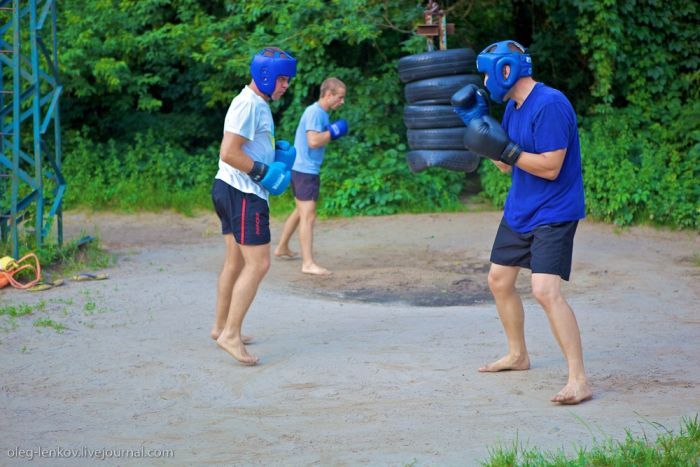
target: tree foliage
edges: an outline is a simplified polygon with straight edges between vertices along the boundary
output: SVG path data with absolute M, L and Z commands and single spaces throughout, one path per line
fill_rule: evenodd
M 458 203 L 464 175 L 437 169 L 411 175 L 405 162 L 406 138 L 402 120 L 403 88 L 397 77 L 396 62 L 402 56 L 425 51 L 425 39 L 413 34 L 426 3 L 406 0 L 261 0 L 200 2 L 192 0 L 62 0 L 59 21 L 61 72 L 66 92 L 62 104 L 64 128 L 69 132 L 65 149 L 71 204 L 88 203 L 101 197 L 87 192 L 130 186 L 119 179 L 134 168 L 153 170 L 152 176 L 142 175 L 143 193 L 158 189 L 164 199 L 190 189 L 198 204 L 208 205 L 207 186 L 214 174 L 224 115 L 231 100 L 249 80 L 248 66 L 251 56 L 264 45 L 278 45 L 298 58 L 298 74 L 284 98 L 273 106 L 278 138 L 291 140 L 303 109 L 318 98 L 318 87 L 326 76 L 337 76 L 348 84 L 347 104 L 337 113 L 350 121 L 351 134 L 328 147 L 323 172 L 322 211 L 328 214 L 387 214 L 401 210 L 446 209 Z M 589 214 L 622 224 L 646 220 L 697 229 L 699 220 L 697 171 L 699 152 L 697 26 L 698 7 L 695 2 L 640 0 L 542 0 L 503 2 L 480 0 L 451 0 L 440 2 L 457 31 L 447 39 L 449 48 L 472 47 L 478 52 L 490 43 L 510 36 L 531 47 L 537 79 L 564 91 L 574 104 L 580 119 Z M 483 194 L 500 206 L 509 182 L 482 163 Z M 107 159 L 110 166 L 124 168 L 106 175 L 98 169 Z M 158 172 L 152 160 L 164 159 L 169 170 Z M 75 185 L 99 172 L 88 188 Z

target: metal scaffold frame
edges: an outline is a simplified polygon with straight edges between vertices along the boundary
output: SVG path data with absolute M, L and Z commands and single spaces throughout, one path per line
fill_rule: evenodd
M 59 101 L 62 90 L 58 77 L 58 57 L 56 0 L 0 0 L 0 233 L 1 246 L 11 240 L 13 257 L 19 257 L 19 227 L 34 233 L 37 246 L 41 246 L 50 234 L 56 219 L 58 245 L 63 243 L 62 201 L 66 186 L 61 170 L 61 135 Z M 47 144 L 47 132 L 53 126 L 53 144 Z M 26 225 L 33 215 L 34 225 Z M 49 36 L 48 46 L 44 39 Z

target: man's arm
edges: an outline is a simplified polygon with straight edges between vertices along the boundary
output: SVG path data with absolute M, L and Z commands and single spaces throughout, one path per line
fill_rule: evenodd
M 549 180 L 555 180 L 559 175 L 566 153 L 566 149 L 558 149 L 560 150 L 551 151 L 539 154 L 536 154 L 523 151 L 517 161 L 516 165 L 523 170 L 533 175 Z M 507 167 L 507 164 L 499 163 Z
M 287 170 L 284 162 L 278 161 L 273 162 L 269 165 L 263 163 L 259 161 L 255 161 L 243 151 L 243 144 L 248 140 L 239 135 L 225 131 L 221 146 L 220 155 L 221 160 L 233 167 L 247 174 L 254 182 L 258 183 L 264 188 L 274 195 L 278 195 L 284 192 L 290 183 L 291 177 L 291 172 Z
M 224 135 L 222 141 L 220 151 L 220 158 L 229 165 L 245 173 L 247 173 L 251 171 L 253 167 L 253 161 L 243 150 L 243 146 L 248 140 L 242 136 L 224 130 Z
M 520 146 L 512 141 L 498 122 L 489 115 L 478 118 L 472 119 L 468 124 L 464 134 L 464 143 L 466 147 L 480 155 L 492 159 L 501 170 L 505 172 L 504 167 L 516 165 L 520 168 L 536 176 L 550 180 L 556 179 L 562 166 L 566 152 L 566 148 L 546 152 L 539 154 L 531 153 L 523 151 Z
M 516 164 L 517 166 L 533 175 L 550 180 L 556 179 L 563 164 L 564 158 L 566 154 L 566 149 L 561 149 L 538 154 L 530 153 L 523 151 L 520 156 Z M 499 169 L 502 173 L 510 173 L 512 170 L 512 166 L 496 160 L 491 160 Z
M 493 160 L 490 161 L 502 172 L 505 173 L 510 173 L 512 170 L 512 166 L 509 165 L 499 161 Z
M 329 131 L 319 132 L 310 130 L 306 132 L 307 142 L 309 148 L 314 149 L 322 147 L 328 144 L 331 140 L 331 136 Z

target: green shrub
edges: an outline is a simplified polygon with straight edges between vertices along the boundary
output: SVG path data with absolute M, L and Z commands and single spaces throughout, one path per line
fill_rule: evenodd
M 479 170 L 483 190 L 482 193 L 486 199 L 490 200 L 493 205 L 498 208 L 503 208 L 509 188 L 511 184 L 511 178 L 510 174 L 505 174 L 498 169 L 494 164 L 489 161 L 484 161 L 480 166 Z
M 463 174 L 437 169 L 414 174 L 409 171 L 405 158 L 406 148 L 401 144 L 396 149 L 375 150 L 368 144 L 360 144 L 330 152 L 322 173 L 322 188 L 323 198 L 320 206 L 322 214 L 348 216 L 361 214 L 368 215 L 380 215 L 391 214 L 402 211 L 439 210 L 449 209 L 458 203 L 458 195 L 462 188 Z
M 95 209 L 152 210 L 171 208 L 187 213 L 198 207 L 210 207 L 209 191 L 217 167 L 218 153 L 215 147 L 199 154 L 189 154 L 183 149 L 166 141 L 161 141 L 151 130 L 137 135 L 131 143 L 124 143 L 111 140 L 106 143 L 89 142 L 82 134 L 71 133 L 65 144 L 63 172 L 68 184 L 65 200 L 65 208 L 88 207 Z
M 250 55 L 265 45 L 279 45 L 298 57 L 298 72 L 283 100 L 272 104 L 278 139 L 292 139 L 303 109 L 318 98 L 318 87 L 326 76 L 337 76 L 348 84 L 347 104 L 331 118 L 344 117 L 352 124 L 349 136 L 329 146 L 323 171 L 321 215 L 388 214 L 403 211 L 454 209 L 465 181 L 462 174 L 435 169 L 411 175 L 405 164 L 406 140 L 402 119 L 403 87 L 397 76 L 396 61 L 404 56 L 425 51 L 425 39 L 413 33 L 423 18 L 421 5 L 408 1 L 364 0 L 360 2 L 283 1 L 207 2 L 146 0 L 115 2 L 68 1 L 60 8 L 58 29 L 64 91 L 61 103 L 63 129 L 70 133 L 65 139 L 66 206 L 129 209 L 175 208 L 186 213 L 197 207 L 210 208 L 209 193 L 225 111 L 233 97 L 249 79 Z M 581 118 L 582 155 L 589 216 L 623 225 L 650 222 L 684 228 L 698 228 L 698 115 L 699 63 L 695 49 L 697 6 L 695 2 L 578 1 L 494 2 L 479 1 L 447 4 L 450 17 L 458 26 L 448 40 L 449 48 L 470 47 L 477 51 L 497 38 L 516 37 L 532 48 L 537 79 L 561 89 L 570 97 Z M 510 180 L 488 162 L 480 170 L 485 198 L 502 207 Z M 271 204 L 274 213 L 290 209 L 294 202 L 288 193 Z M 479 11 L 480 22 L 467 21 L 471 11 Z M 0 186 L 0 200 L 5 208 L 9 199 Z M 512 22 L 525 16 L 529 21 Z
M 659 104 L 658 115 L 668 116 L 662 120 L 651 121 L 639 115 L 634 109 L 612 110 L 602 115 L 590 118 L 588 129 L 581 131 L 582 158 L 586 196 L 587 210 L 593 217 L 621 225 L 627 225 L 639 222 L 650 222 L 683 228 L 698 228 L 700 224 L 700 189 L 697 181 L 700 175 L 700 133 L 696 129 L 694 135 L 687 132 L 685 125 L 698 113 L 698 104 L 681 109 Z

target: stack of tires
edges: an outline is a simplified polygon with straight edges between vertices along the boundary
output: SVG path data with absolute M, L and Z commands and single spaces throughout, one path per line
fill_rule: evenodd
M 406 84 L 404 91 L 407 104 L 404 109 L 404 122 L 407 129 L 407 137 L 410 150 L 406 156 L 409 167 L 413 172 L 419 172 L 430 167 L 439 167 L 455 171 L 474 172 L 478 167 L 480 158 L 466 149 L 463 144 L 464 124 L 452 108 L 450 101 L 452 95 L 467 84 L 483 85 L 482 78 L 476 73 L 475 52 L 471 49 L 449 49 L 433 51 L 404 57 L 398 61 L 398 71 L 400 80 Z

